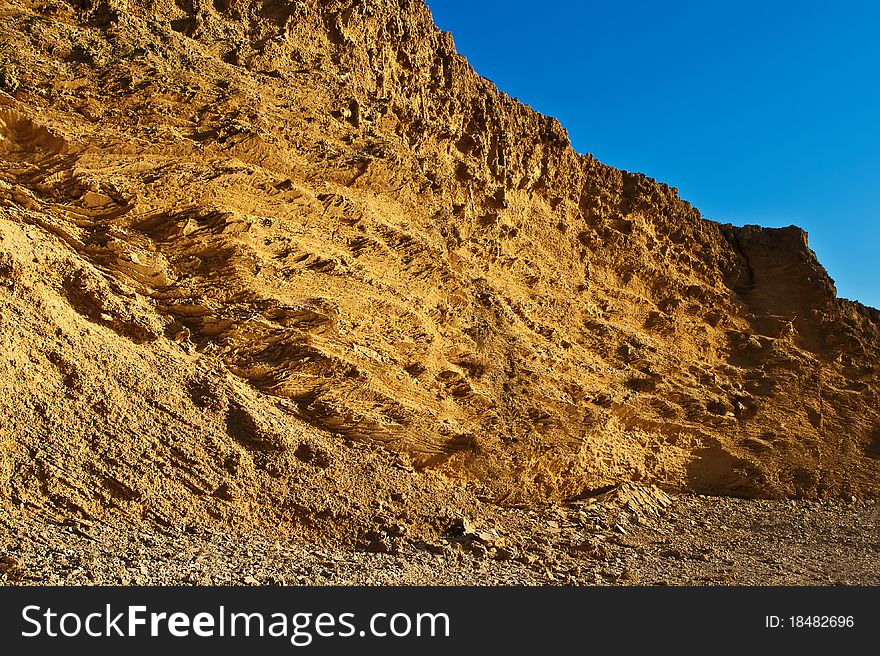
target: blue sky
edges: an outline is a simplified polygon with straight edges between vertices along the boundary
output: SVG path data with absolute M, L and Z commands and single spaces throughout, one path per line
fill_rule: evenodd
M 454 35 L 457 47 L 480 74 L 496 83 L 502 90 L 546 114 L 557 117 L 568 130 L 574 147 L 616 167 L 642 172 L 673 186 L 707 218 L 739 225 L 753 223 L 768 226 L 800 225 L 810 233 L 810 244 L 837 283 L 838 295 L 880 308 L 880 110 L 880 2 L 838 0 L 830 2 L 776 0 L 595 2 L 468 0 L 427 0 L 438 25 Z

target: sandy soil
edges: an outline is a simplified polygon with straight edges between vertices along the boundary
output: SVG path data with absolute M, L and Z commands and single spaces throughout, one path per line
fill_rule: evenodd
M 0 524 L 7 533 L 1 544 L 0 581 L 15 585 L 637 585 L 880 585 L 880 505 L 860 502 L 753 501 L 678 495 L 657 517 L 612 500 L 528 510 L 497 511 L 493 524 L 473 527 L 473 533 L 444 536 L 432 542 L 405 541 L 389 554 L 346 548 L 317 548 L 306 540 L 276 540 L 257 533 L 233 534 L 203 529 L 157 531 L 72 521 L 62 525 L 20 512 L 0 512 Z

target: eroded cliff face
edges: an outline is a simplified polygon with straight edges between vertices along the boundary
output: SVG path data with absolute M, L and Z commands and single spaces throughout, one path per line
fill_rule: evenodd
M 670 187 L 574 153 L 561 125 L 506 96 L 472 70 L 419 1 L 371 1 L 27 2 L 0 3 L 0 266 L 2 273 L 2 489 L 13 502 L 97 515 L 118 514 L 168 522 L 209 521 L 342 533 L 377 500 L 427 511 L 477 498 L 517 504 L 572 498 L 624 480 L 650 481 L 673 489 L 751 496 L 877 495 L 880 448 L 880 313 L 838 298 L 800 229 L 738 228 L 706 221 Z

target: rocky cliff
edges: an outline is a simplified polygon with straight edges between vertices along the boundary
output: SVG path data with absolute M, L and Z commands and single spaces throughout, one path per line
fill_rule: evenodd
M 754 497 L 876 496 L 880 487 L 880 312 L 836 297 L 834 286 L 798 228 L 735 227 L 707 221 L 669 186 L 574 153 L 559 123 L 510 98 L 473 71 L 419 0 L 70 0 L 0 2 L 0 470 L 0 496 L 5 502 L 57 513 L 181 524 L 204 522 L 347 536 L 382 503 L 394 535 L 394 513 L 431 515 L 481 500 L 514 505 L 588 496 L 622 481 L 644 481 L 675 490 Z

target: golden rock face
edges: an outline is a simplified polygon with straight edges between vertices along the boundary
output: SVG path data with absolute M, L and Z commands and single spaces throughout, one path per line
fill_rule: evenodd
M 670 187 L 574 153 L 560 124 L 505 96 L 472 70 L 420 2 L 222 2 L 195 4 L 134 0 L 127 3 L 5 3 L 0 13 L 1 64 L 17 78 L 0 93 L 0 435 L 0 488 L 6 501 L 69 512 L 171 523 L 202 521 L 343 534 L 375 499 L 393 496 L 413 510 L 460 504 L 466 493 L 512 505 L 570 498 L 628 480 L 671 489 L 749 496 L 877 495 L 880 424 L 877 311 L 838 298 L 800 229 L 738 228 L 706 221 Z

